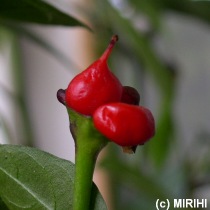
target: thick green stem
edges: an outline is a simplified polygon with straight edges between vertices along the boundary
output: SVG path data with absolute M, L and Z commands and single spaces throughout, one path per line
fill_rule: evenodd
M 76 169 L 75 173 L 74 198 L 73 209 L 76 210 L 85 210 L 89 209 L 88 206 L 90 205 L 90 201 L 92 185 L 93 172 L 94 172 L 95 165 L 98 152 L 96 148 L 86 148 L 81 145 L 77 148 L 76 154 L 76 158 L 75 163 Z
M 75 157 L 75 172 L 74 187 L 74 191 L 73 210 L 90 210 L 90 202 L 92 187 L 92 182 L 93 174 L 97 157 L 102 148 L 107 144 L 108 140 L 97 131 L 94 126 L 91 118 L 85 117 L 76 113 L 69 109 L 68 110 L 70 118 L 71 127 L 71 131 L 75 141 L 75 146 L 76 150 Z

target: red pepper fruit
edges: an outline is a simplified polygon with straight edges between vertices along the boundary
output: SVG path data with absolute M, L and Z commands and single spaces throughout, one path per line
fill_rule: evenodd
M 126 147 L 130 147 L 139 145 L 143 144 L 152 137 L 154 136 L 155 130 L 155 125 L 153 116 L 151 112 L 147 109 L 141 106 L 130 105 L 123 103 L 111 103 L 101 106 L 94 112 L 93 119 L 95 127 L 105 136 L 112 141 L 121 146 Z
M 107 64 L 107 60 L 114 46 L 118 39 L 118 35 L 112 36 L 112 38 L 107 48 L 101 57 L 91 65 L 85 70 L 76 76 L 70 83 L 66 91 L 66 105 L 71 108 L 80 113 L 86 115 L 92 115 L 95 110 L 100 106 L 106 103 L 112 102 L 116 102 L 120 101 L 122 93 L 122 86 L 119 80 L 115 76 L 109 69 Z
M 123 86 L 123 90 L 121 100 L 121 102 L 128 104 L 139 105 L 140 101 L 140 95 L 136 89 L 132 87 L 128 86 Z

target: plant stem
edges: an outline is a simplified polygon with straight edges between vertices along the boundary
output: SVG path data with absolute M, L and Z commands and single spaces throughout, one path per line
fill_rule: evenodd
M 76 210 L 84 210 L 89 209 L 88 207 L 90 203 L 91 192 L 92 188 L 92 180 L 98 151 L 93 150 L 90 148 L 78 147 L 77 150 L 76 155 L 76 159 L 75 163 L 76 169 L 75 173 L 74 198 L 73 209 Z
M 92 187 L 92 181 L 96 160 L 98 155 L 101 150 L 109 141 L 97 131 L 94 126 L 91 118 L 84 117 L 68 109 L 69 114 L 70 118 L 71 129 L 70 129 L 75 141 L 75 146 L 76 150 L 75 157 L 75 170 L 74 189 L 73 210 L 90 210 L 90 202 Z

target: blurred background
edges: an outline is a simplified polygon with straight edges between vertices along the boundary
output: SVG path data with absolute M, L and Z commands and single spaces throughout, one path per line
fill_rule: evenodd
M 93 31 L 80 27 L 49 26 L 36 24 L 22 24 L 15 22 L 0 21 L 0 144 L 22 144 L 36 147 L 62 158 L 74 161 L 74 144 L 68 129 L 69 122 L 65 108 L 56 100 L 56 91 L 61 88 L 65 89 L 72 78 L 78 73 L 83 70 L 101 55 L 113 34 L 119 34 L 119 40 L 109 60 L 110 69 L 116 74 L 123 84 L 135 87 L 141 94 L 141 105 L 148 107 L 155 116 L 156 124 L 156 136 L 144 146 L 137 148 L 135 155 L 123 154 L 121 148 L 111 143 L 103 152 L 98 163 L 98 169 L 94 178 L 107 203 L 108 210 L 125 210 L 154 209 L 156 199 L 191 198 L 206 198 L 210 201 L 210 70 L 210 2 L 205 1 L 149 0 L 95 0 L 89 1 L 49 0 L 46 1 L 60 10 L 77 18 L 91 27 Z

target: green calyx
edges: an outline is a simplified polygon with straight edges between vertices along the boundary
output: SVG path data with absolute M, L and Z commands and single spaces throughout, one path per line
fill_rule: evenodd
M 71 132 L 75 142 L 76 152 L 77 153 L 78 146 L 79 147 L 85 147 L 91 149 L 97 150 L 101 150 L 108 142 L 107 138 L 100 133 L 94 126 L 93 121 L 91 117 L 82 115 L 67 107 L 68 115 L 69 115 L 70 127 Z

